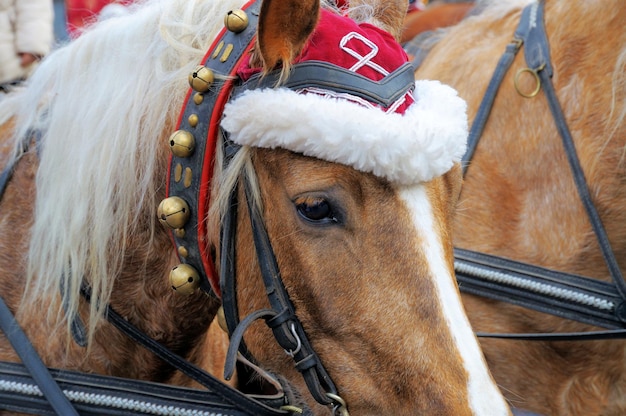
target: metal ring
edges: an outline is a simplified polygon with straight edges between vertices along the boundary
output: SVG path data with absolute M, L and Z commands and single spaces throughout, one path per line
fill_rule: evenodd
M 296 340 L 297 344 L 296 348 L 293 350 L 289 350 L 285 349 L 286 354 L 292 357 L 292 358 L 300 351 L 302 347 L 302 343 L 299 337 L 296 332 L 294 323 L 291 323 L 290 328 L 292 334 Z
M 332 400 L 335 404 L 333 408 L 333 415 L 342 416 L 349 416 L 349 413 L 347 409 L 347 405 L 344 399 L 338 395 L 331 393 L 326 392 L 326 396 Z
M 541 81 L 537 73 L 544 68 L 545 64 L 535 70 L 527 67 L 519 69 L 516 74 L 514 78 L 514 86 L 517 92 L 523 97 L 528 98 L 532 98 L 536 96 L 539 92 L 541 87 Z M 519 77 L 526 72 L 532 74 L 535 80 L 536 84 L 535 88 L 532 92 L 528 94 L 522 91 L 519 85 Z

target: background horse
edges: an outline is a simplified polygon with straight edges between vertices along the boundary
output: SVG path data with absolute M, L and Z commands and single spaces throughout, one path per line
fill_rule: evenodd
M 199 218 L 204 253 L 220 268 L 219 231 L 231 191 L 240 178 L 247 177 L 266 226 L 285 287 L 312 345 L 351 412 L 358 415 L 393 414 L 507 415 L 510 411 L 493 383 L 461 305 L 453 274 L 450 223 L 460 185 L 458 161 L 465 148 L 466 122 L 463 103 L 452 90 L 435 82 L 415 83 L 409 68 L 409 84 L 387 113 L 363 99 L 325 98 L 323 90 L 306 94 L 283 88 L 253 91 L 228 104 L 224 124 L 241 149 L 225 168 L 219 135 L 211 185 L 209 216 Z M 102 320 L 106 304 L 172 351 L 208 369 L 212 357 L 205 355 L 207 329 L 221 301 L 198 290 L 186 298 L 172 291 L 167 275 L 188 254 L 185 247 L 172 248 L 172 234 L 157 222 L 157 206 L 165 198 L 171 138 L 191 79 L 194 86 L 202 71 L 195 69 L 223 26 L 225 13 L 242 5 L 240 1 L 202 1 L 172 0 L 147 2 L 130 15 L 104 21 L 46 59 L 26 87 L 4 98 L 0 110 L 3 166 L 16 165 L 0 204 L 0 268 L 1 294 L 48 366 L 139 379 L 190 385 L 190 381 Z M 260 12 L 259 37 L 248 68 L 267 72 L 282 64 L 284 76 L 295 57 L 301 60 L 309 37 L 326 35 L 317 24 L 331 18 L 356 27 L 348 34 L 379 49 L 398 47 L 388 31 L 398 38 L 406 5 L 404 1 L 375 3 L 360 9 L 359 15 L 370 23 L 358 27 L 330 11 L 320 15 L 318 2 L 264 1 Z M 237 211 L 235 270 L 238 278 L 236 294 L 242 318 L 268 306 L 254 247 L 248 209 L 242 204 Z M 331 410 L 314 402 L 290 357 L 277 345 L 268 327 L 255 323 L 245 334 L 248 350 L 263 367 L 288 379 L 295 389 L 291 404 L 307 403 L 319 415 Z M 88 347 L 79 346 L 68 333 L 76 319 L 86 323 Z M 0 359 L 14 361 L 18 358 L 4 336 L 0 339 Z M 294 116 L 291 101 L 285 107 L 283 95 L 298 103 L 315 103 Z M 374 64 L 377 59 L 358 61 L 380 73 L 397 71 Z M 88 304 L 80 295 L 82 283 L 88 283 L 93 301 Z M 274 137 L 259 136 L 262 128 L 274 135 L 277 126 L 287 126 Z M 392 60 L 398 67 L 407 57 L 394 52 Z M 227 74 L 216 74 L 217 84 L 232 80 Z M 398 134 L 411 121 L 409 136 Z M 347 113 L 360 114 L 360 118 L 342 119 Z M 213 114 L 199 114 L 202 124 Z M 352 55 L 336 53 L 348 61 Z M 185 235 L 177 228 L 175 238 Z
M 467 171 L 454 227 L 455 246 L 500 256 L 553 269 L 610 281 L 610 276 L 575 187 L 562 143 L 542 92 L 533 98 L 523 98 L 514 87 L 515 72 L 526 66 L 523 54 L 519 52 L 498 92 L 488 124 Z M 554 85 L 574 140 L 587 182 L 621 269 L 626 271 L 625 164 L 626 125 L 624 121 L 626 85 L 624 67 L 626 60 L 626 10 L 620 0 L 598 2 L 545 0 L 546 30 L 549 40 Z M 547 415 L 626 415 L 625 344 L 621 341 L 568 342 L 532 342 L 483 339 L 481 344 L 499 386 L 514 405 Z M 482 14 L 470 17 L 452 29 L 430 53 L 416 74 L 418 79 L 438 79 L 456 88 L 467 101 L 469 117 L 473 119 L 499 58 L 512 38 L 520 17 L 520 8 L 531 2 L 523 1 L 495 2 Z M 588 331 L 594 327 L 499 302 L 464 294 L 463 299 L 473 326 L 477 331 L 514 333 Z M 537 83 L 530 76 L 520 78 L 521 91 L 531 91 Z

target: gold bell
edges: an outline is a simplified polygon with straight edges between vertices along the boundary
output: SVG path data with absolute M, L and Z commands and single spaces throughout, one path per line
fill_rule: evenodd
M 158 207 L 157 212 L 158 219 L 163 225 L 171 229 L 180 229 L 186 224 L 190 216 L 190 210 L 188 204 L 180 197 L 172 196 L 174 197 L 169 197 L 162 200 Z
M 214 76 L 213 71 L 208 68 L 201 65 L 196 67 L 194 71 L 188 76 L 188 80 L 190 85 L 195 91 L 200 92 L 206 92 L 214 81 Z
M 249 20 L 247 14 L 242 9 L 236 9 L 228 12 L 224 19 L 224 24 L 226 28 L 230 31 L 234 33 L 239 33 L 246 29 L 248 25 Z
M 216 317 L 219 326 L 224 332 L 229 333 L 225 317 L 224 310 L 222 306 L 220 306 L 217 312 Z
M 193 153 L 195 146 L 195 139 L 193 135 L 189 132 L 185 130 L 177 130 L 170 136 L 169 141 L 170 149 L 173 155 L 180 157 L 189 157 Z
M 174 267 L 170 272 L 169 279 L 172 289 L 181 294 L 185 295 L 189 295 L 195 292 L 195 290 L 200 286 L 200 277 L 197 271 L 191 266 L 187 264 L 180 264 Z

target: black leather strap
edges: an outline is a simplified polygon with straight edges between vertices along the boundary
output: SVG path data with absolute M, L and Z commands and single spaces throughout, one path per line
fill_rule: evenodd
M 50 373 L 57 384 L 73 398 L 75 408 L 81 416 L 119 416 L 161 414 L 244 416 L 254 415 L 224 401 L 221 396 L 211 391 L 176 387 L 163 384 L 63 370 L 49 369 Z M 0 362 L 0 409 L 39 415 L 64 416 L 68 414 L 51 408 L 45 397 L 31 393 L 34 384 L 27 369 L 21 364 L 4 362 Z
M 214 73 L 226 78 L 226 80 L 216 78 L 214 82 L 206 92 L 202 93 L 191 92 L 183 108 L 178 129 L 189 132 L 195 138 L 195 147 L 193 153 L 186 157 L 171 156 L 168 196 L 178 196 L 185 200 L 190 208 L 190 216 L 181 233 L 172 233 L 176 248 L 185 247 L 186 257 L 180 257 L 181 262 L 193 266 L 201 276 L 200 283 L 203 290 L 208 293 L 213 294 L 209 281 L 211 271 L 206 267 L 208 253 L 203 253 L 201 246 L 206 243 L 198 240 L 205 213 L 201 208 L 205 206 L 209 185 L 206 178 L 212 176 L 214 148 L 217 142 L 217 128 L 225 100 L 232 92 L 236 71 L 246 49 L 251 47 L 255 38 L 261 0 L 249 2 L 246 12 L 248 19 L 248 26 L 242 31 L 237 33 L 225 30 L 214 43 L 214 50 L 209 50 L 203 65 Z M 191 172 L 191 180 L 186 184 L 182 177 L 177 178 L 175 166 L 182 172 Z M 197 116 L 197 123 L 190 123 L 190 117 Z M 227 47 L 232 47 L 231 51 L 226 55 Z
M 245 179 L 244 186 L 253 233 L 254 243 L 261 272 L 269 301 L 273 310 L 284 318 L 279 321 L 275 321 L 273 326 L 271 319 L 267 321 L 277 341 L 286 351 L 290 352 L 296 364 L 296 368 L 301 372 L 309 390 L 316 401 L 322 404 L 337 405 L 327 394 L 338 395 L 336 387 L 312 347 L 292 304 L 282 279 L 261 214 L 253 203 L 252 191 L 249 181 Z
M 615 330 L 596 331 L 582 332 L 554 333 L 492 333 L 476 332 L 477 337 L 502 339 L 526 341 L 548 341 L 552 342 L 557 341 L 589 341 L 626 339 L 626 329 L 619 329 Z
M 288 294 L 283 284 L 273 251 L 261 214 L 254 206 L 249 181 L 242 177 L 252 228 L 254 241 L 259 265 L 272 310 L 262 310 L 254 312 L 240 322 L 236 296 L 236 272 L 235 267 L 236 249 L 236 233 L 238 198 L 238 186 L 231 191 L 228 213 L 223 217 L 221 232 L 220 281 L 224 313 L 232 344 L 226 361 L 225 376 L 229 376 L 233 372 L 237 348 L 248 360 L 255 362 L 242 339 L 243 333 L 250 323 L 262 317 L 272 330 L 279 345 L 287 351 L 294 351 L 293 357 L 296 362 L 296 368 L 301 372 L 312 395 L 318 402 L 328 405 L 337 405 L 325 393 L 337 394 L 335 386 L 312 348 L 296 315 Z M 238 146 L 226 139 L 225 144 L 225 153 L 232 156 L 237 150 Z M 313 364 L 304 366 L 304 362 Z
M 456 276 L 461 291 L 502 301 L 592 325 L 611 329 L 623 327 L 621 315 L 616 309 L 621 300 L 610 283 L 556 271 L 504 258 L 456 248 L 454 252 Z
M 525 55 L 528 66 L 536 71 L 539 76 L 551 112 L 562 141 L 579 195 L 590 221 L 610 273 L 616 288 L 622 298 L 622 302 L 626 302 L 626 284 L 612 249 L 605 229 L 592 199 L 582 167 L 578 158 L 576 148 L 552 83 L 552 71 L 549 59 L 548 42 L 543 23 L 543 7 L 537 7 L 537 19 L 540 19 L 535 27 L 540 28 L 540 31 L 534 31 L 530 33 L 536 33 L 537 41 L 542 47 L 525 48 Z M 538 5 L 543 6 L 543 0 Z
M 282 399 L 274 400 L 268 400 L 267 404 L 250 398 L 242 393 L 230 387 L 218 380 L 210 374 L 170 351 L 161 344 L 149 337 L 114 311 L 111 307 L 107 305 L 106 316 L 109 322 L 127 336 L 153 353 L 167 363 L 171 365 L 192 379 L 214 392 L 229 404 L 240 410 L 252 415 L 266 416 L 285 415 L 289 413 L 277 409 L 284 404 Z M 90 291 L 87 286 L 83 286 L 82 291 L 86 299 L 90 301 Z
M 333 64 L 321 61 L 306 61 L 292 66 L 286 81 L 281 83 L 281 87 L 297 90 L 309 87 L 315 87 L 341 93 L 347 93 L 380 105 L 387 108 L 409 91 L 413 89 L 415 82 L 413 66 L 407 62 L 392 73 L 377 82 L 359 74 Z M 280 71 L 274 71 L 264 76 L 258 74 L 252 77 L 235 91 L 236 95 L 247 89 L 272 88 L 277 85 L 280 75 Z
M 522 45 L 523 34 L 518 29 L 515 34 L 511 42 L 507 45 L 504 53 L 501 57 L 488 84 L 487 89 L 480 104 L 473 122 L 469 133 L 466 152 L 462 159 L 462 165 L 463 173 L 465 174 L 478 144 L 490 115 L 497 93 L 504 78 L 514 59 Z

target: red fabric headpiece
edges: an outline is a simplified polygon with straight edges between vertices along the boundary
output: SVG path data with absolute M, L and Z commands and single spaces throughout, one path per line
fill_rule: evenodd
M 333 64 L 357 73 L 377 82 L 407 62 L 408 57 L 404 50 L 391 34 L 368 23 L 357 23 L 347 17 L 322 9 L 319 22 L 314 32 L 294 64 L 307 61 L 321 61 Z M 246 59 L 238 70 L 238 75 L 244 82 L 262 70 L 260 68 L 250 67 L 250 60 Z M 394 106 L 393 111 L 402 114 L 413 102 L 412 96 L 407 94 L 400 105 Z

